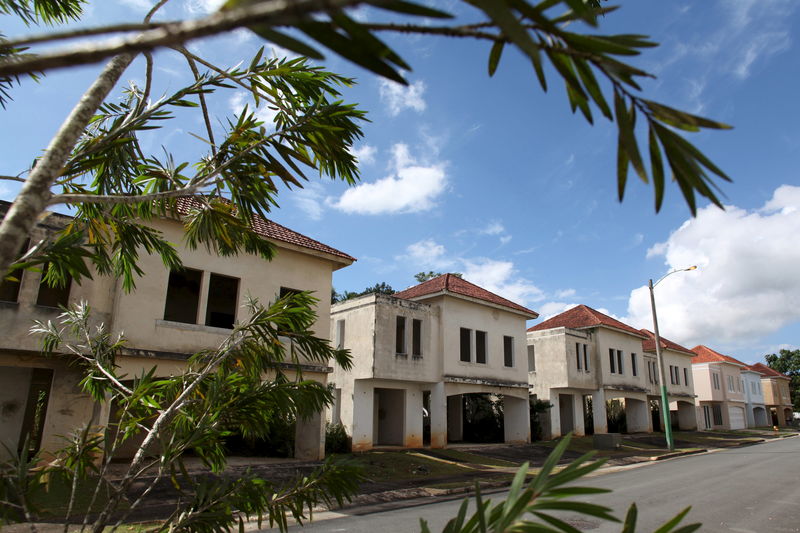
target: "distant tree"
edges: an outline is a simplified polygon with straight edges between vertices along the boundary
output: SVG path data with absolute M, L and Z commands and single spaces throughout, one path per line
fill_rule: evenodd
M 793 350 L 781 349 L 778 354 L 771 354 L 765 355 L 765 360 L 770 367 L 790 377 L 790 392 L 793 406 L 795 411 L 800 411 L 800 349 Z
M 379 294 L 391 295 L 397 292 L 390 285 L 385 282 L 380 282 L 371 287 L 367 287 L 362 291 L 345 291 L 341 293 L 336 292 L 333 288 L 332 293 L 331 302 L 335 303 L 359 297 L 364 295 L 376 293 Z
M 429 271 L 427 272 L 420 272 L 414 275 L 417 282 L 421 283 L 440 276 L 444 274 L 440 272 Z M 455 276 L 460 278 L 464 275 L 461 273 L 449 273 Z

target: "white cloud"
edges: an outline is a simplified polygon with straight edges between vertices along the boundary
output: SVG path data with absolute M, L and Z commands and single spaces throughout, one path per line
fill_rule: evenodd
M 358 147 L 352 147 L 350 151 L 356 158 L 360 165 L 366 165 L 374 163 L 377 150 L 374 146 L 367 144 L 363 144 Z
M 575 303 L 555 302 L 547 302 L 538 306 L 539 318 L 539 322 L 544 321 L 579 305 Z
M 432 270 L 446 272 L 462 272 L 465 279 L 490 291 L 522 305 L 529 305 L 533 302 L 541 301 L 543 297 L 542 291 L 533 283 L 519 275 L 513 262 L 480 257 L 461 257 L 457 255 L 448 253 L 445 247 L 432 239 L 425 239 L 408 245 L 405 255 L 395 257 L 396 261 L 408 263 L 411 268 L 416 271 Z
M 323 205 L 324 197 L 324 190 L 321 184 L 314 182 L 306 183 L 304 188 L 293 191 L 290 196 L 298 208 L 305 213 L 312 220 L 316 221 L 321 220 L 324 209 Z
M 153 7 L 154 3 L 152 0 L 120 0 L 120 4 L 121 3 L 125 5 L 138 12 L 147 12 Z
M 571 289 L 566 289 L 560 290 L 555 293 L 556 298 L 561 299 L 569 298 L 574 297 L 576 293 L 575 289 L 569 288 Z
M 206 15 L 218 10 L 224 2 L 226 0 L 184 0 L 183 4 L 185 11 L 191 15 Z
M 238 114 L 244 109 L 245 105 L 249 105 L 248 110 L 253 112 L 252 102 L 249 101 L 250 95 L 243 91 L 238 91 L 231 96 L 228 102 L 230 110 Z M 268 103 L 263 102 L 261 106 L 255 110 L 255 114 L 256 118 L 264 123 L 264 127 L 268 129 L 274 128 L 274 120 L 278 110 L 270 108 Z
M 390 116 L 396 116 L 405 109 L 412 109 L 418 112 L 423 112 L 426 108 L 426 103 L 423 97 L 425 90 L 425 86 L 424 82 L 420 80 L 405 86 L 389 80 L 381 79 L 379 89 L 381 101 L 385 103 L 387 107 L 387 111 Z
M 368 214 L 374 215 L 381 214 L 413 213 L 429 210 L 436 205 L 435 200 L 447 189 L 447 178 L 444 161 L 427 164 L 418 163 L 410 154 L 407 145 L 398 144 L 393 147 L 393 156 L 392 163 L 393 171 L 390 175 L 371 183 L 364 183 L 348 189 L 336 200 L 329 200 L 332 206 L 347 213 Z
M 502 223 L 498 221 L 491 221 L 487 226 L 480 230 L 479 229 L 479 234 L 488 235 L 499 235 L 504 233 L 505 229 Z
M 671 234 L 666 242 L 657 244 L 648 250 L 648 257 L 664 256 L 667 272 L 697 264 L 699 270 L 676 274 L 657 286 L 656 295 L 660 328 L 665 336 L 690 347 L 696 344 L 747 343 L 776 331 L 786 325 L 800 320 L 800 278 L 797 274 L 800 263 L 800 247 L 794 246 L 800 233 L 800 187 L 784 185 L 775 190 L 773 197 L 760 210 L 747 210 L 731 205 L 724 211 L 711 206 L 699 210 L 696 218 L 687 221 Z M 638 327 L 651 327 L 652 323 L 648 288 L 640 287 L 630 293 L 627 322 Z
M 506 244 L 512 240 L 512 236 L 510 235 L 503 235 L 505 236 L 501 236 L 500 239 L 501 244 L 505 245 Z

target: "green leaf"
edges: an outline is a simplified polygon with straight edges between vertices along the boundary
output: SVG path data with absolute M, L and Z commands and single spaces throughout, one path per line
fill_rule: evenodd
M 494 75 L 497 69 L 505 45 L 504 41 L 495 41 L 490 51 L 488 67 L 488 73 L 491 78 Z
M 324 56 L 319 51 L 299 40 L 286 34 L 277 31 L 265 24 L 249 26 L 249 29 L 263 38 L 281 47 L 300 55 L 309 57 L 318 60 L 323 60 Z M 251 70 L 254 68 L 251 65 Z
M 377 8 L 399 13 L 407 14 L 416 16 L 446 19 L 454 18 L 452 14 L 426 6 L 415 3 L 399 0 L 393 0 L 389 1 L 366 1 L 365 3 Z
M 655 117 L 672 126 L 689 131 L 698 131 L 699 128 L 720 129 L 732 129 L 732 126 L 678 110 L 650 100 L 644 99 L 639 100 L 648 107 Z
M 677 515 L 663 525 L 661 527 L 654 531 L 654 533 L 670 533 L 673 528 L 686 516 L 691 509 L 691 505 L 682 511 Z
M 654 129 L 651 124 L 648 135 L 649 139 L 650 166 L 655 192 L 655 211 L 659 212 L 663 202 L 665 186 L 663 163 L 657 137 Z
M 637 518 L 637 508 L 634 502 L 629 508 L 624 521 L 622 533 L 635 533 Z
M 613 121 L 613 116 L 606 100 L 589 65 L 585 60 L 578 58 L 573 58 L 573 63 L 578 74 L 583 84 L 586 88 L 593 100 L 606 118 Z
M 615 113 L 617 121 L 619 136 L 619 142 L 624 149 L 628 158 L 642 181 L 647 183 L 648 179 L 641 157 L 636 139 L 634 130 L 635 120 L 635 107 L 630 114 L 626 108 L 624 100 L 622 95 L 619 91 L 615 91 Z

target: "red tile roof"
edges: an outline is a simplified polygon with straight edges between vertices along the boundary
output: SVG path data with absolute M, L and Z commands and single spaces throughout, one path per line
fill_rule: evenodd
M 696 364 L 714 362 L 728 362 L 743 367 L 748 367 L 744 363 L 732 357 L 720 353 L 703 345 L 699 345 L 690 350 L 696 354 L 697 354 L 697 358 L 692 363 Z
M 354 257 L 272 221 L 254 214 L 251 220 L 252 226 L 256 233 L 268 239 L 287 243 L 312 250 L 325 253 L 339 257 L 348 261 L 357 261 Z M 183 215 L 188 214 L 191 209 L 195 209 L 201 207 L 200 203 L 196 198 L 190 197 L 182 197 L 177 200 L 177 206 L 178 214 Z
M 781 378 L 790 379 L 789 377 L 782 373 L 762 363 L 756 363 L 748 368 L 760 373 L 765 376 L 770 377 L 777 377 Z
M 440 293 L 450 293 L 470 297 L 515 310 L 530 315 L 534 318 L 539 317 L 538 313 L 504 298 L 452 274 L 445 274 L 394 294 L 393 297 L 412 300 L 425 296 Z
M 695 357 L 697 355 L 689 349 L 682 346 L 660 335 L 661 349 L 669 349 L 688 354 Z M 642 349 L 646 352 L 655 352 L 655 334 L 649 330 L 644 328 L 639 330 L 641 332 L 649 338 L 642 341 Z
M 606 327 L 626 332 L 640 338 L 646 338 L 645 335 L 636 329 L 624 323 L 585 305 L 579 305 L 528 329 L 528 331 L 538 331 L 561 327 L 575 329 L 579 329 L 595 327 Z

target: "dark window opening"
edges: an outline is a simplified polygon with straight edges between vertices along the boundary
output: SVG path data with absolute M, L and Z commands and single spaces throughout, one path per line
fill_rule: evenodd
M 406 318 L 402 316 L 396 316 L 396 353 L 401 354 L 406 354 L 406 343 L 405 339 L 406 329 Z
M 723 423 L 722 413 L 721 406 L 716 404 L 712 406 L 713 418 L 714 425 L 722 425 Z
M 471 330 L 466 328 L 460 328 L 460 360 L 464 362 L 471 362 Z
M 618 373 L 622 375 L 623 373 L 624 375 L 623 366 L 623 354 L 621 350 L 617 350 L 617 363 Z
M 513 367 L 513 337 L 509 336 L 504 336 L 504 366 L 509 367 Z
M 476 363 L 486 364 L 487 360 L 487 333 L 483 331 L 476 330 L 475 334 L 476 336 Z
M 528 371 L 533 373 L 536 369 L 535 356 L 535 349 L 534 345 L 527 345 L 528 367 Z
M 589 360 L 588 353 L 587 345 L 583 343 L 583 353 L 584 369 L 586 372 L 590 372 Z
M 50 286 L 45 280 L 49 265 L 46 265 L 42 270 L 42 278 L 39 287 L 36 304 L 40 306 L 56 308 L 62 307 L 66 307 L 68 303 L 72 280 L 69 276 L 62 285 Z
M 232 329 L 235 321 L 238 299 L 239 279 L 211 273 L 209 279 L 208 298 L 206 312 L 205 325 L 215 327 Z
M 302 290 L 284 287 L 280 287 L 279 296 L 281 299 L 287 296 L 291 295 L 295 295 L 300 293 L 303 292 Z
M 638 375 L 637 362 L 636 354 L 635 353 L 631 353 L 631 370 L 632 374 L 634 377 Z
M 582 370 L 582 365 L 580 349 L 580 343 L 575 343 L 576 353 L 576 360 L 577 370 Z
M 609 349 L 609 355 L 610 373 L 616 373 L 615 356 L 615 350 L 613 349 Z
M 26 437 L 29 454 L 34 454 L 39 451 L 41 444 L 54 370 L 48 369 L 34 368 L 31 374 L 31 379 L 22 427 L 18 450 L 22 450 Z
M 16 269 L 10 272 L 9 272 L 5 279 L 0 280 L 0 301 L 7 302 L 17 302 L 18 300 L 22 277 L 23 273 L 23 269 Z M 19 254 L 20 258 L 26 252 L 29 246 L 29 240 L 26 239 Z
M 689 384 L 688 376 L 688 372 L 687 368 L 685 368 L 683 369 L 684 377 L 684 383 L 687 387 Z
M 169 277 L 164 315 L 164 320 L 183 323 L 196 324 L 197 320 L 202 272 L 194 269 L 186 269 L 178 271 L 171 271 Z
M 412 356 L 422 356 L 422 347 L 421 345 L 422 341 L 421 337 L 422 321 L 418 319 L 412 319 Z

